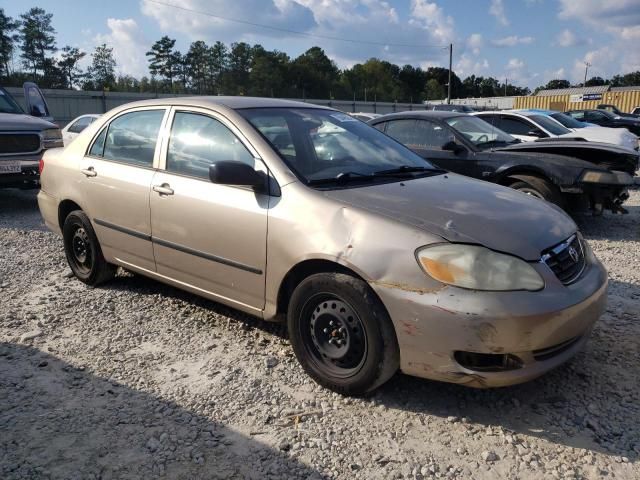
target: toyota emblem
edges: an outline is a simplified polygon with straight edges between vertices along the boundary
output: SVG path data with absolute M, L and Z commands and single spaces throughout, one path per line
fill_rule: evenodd
M 568 251 L 569 255 L 575 264 L 576 263 L 579 261 L 579 256 L 578 252 L 575 248 L 571 246 Z

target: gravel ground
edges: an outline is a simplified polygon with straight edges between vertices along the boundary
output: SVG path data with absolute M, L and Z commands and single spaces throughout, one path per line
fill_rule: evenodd
M 264 323 L 224 307 L 138 276 L 121 272 L 114 282 L 94 290 L 69 277 L 60 239 L 45 230 L 37 210 L 34 192 L 0 191 L 0 479 L 44 478 L 85 479 L 333 478 L 352 479 L 426 478 L 525 479 L 640 478 L 640 322 L 640 190 L 633 191 L 627 216 L 579 217 L 581 228 L 610 273 L 609 306 L 587 346 L 572 362 L 531 383 L 513 387 L 484 391 L 397 375 L 370 399 L 346 399 L 315 386 L 302 371 L 292 354 L 283 326 Z

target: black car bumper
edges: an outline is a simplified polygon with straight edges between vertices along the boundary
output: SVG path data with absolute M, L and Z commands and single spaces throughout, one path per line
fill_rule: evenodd
M 0 188 L 13 188 L 28 189 L 39 188 L 40 185 L 39 180 L 39 176 L 38 165 L 32 166 L 23 166 L 20 173 L 4 173 L 0 174 Z

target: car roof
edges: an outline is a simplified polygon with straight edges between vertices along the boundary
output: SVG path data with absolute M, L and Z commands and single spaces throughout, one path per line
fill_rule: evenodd
M 382 116 L 375 119 L 375 122 L 395 118 L 423 118 L 442 119 L 446 119 L 461 116 L 469 115 L 463 112 L 424 110 L 413 110 L 411 111 L 406 111 L 388 114 Z
M 186 96 L 182 97 L 173 97 L 152 99 L 133 102 L 126 104 L 128 108 L 134 107 L 174 105 L 199 107 L 214 106 L 223 106 L 232 109 L 259 108 L 276 108 L 280 107 L 299 108 L 306 108 L 329 109 L 325 107 L 304 102 L 272 98 L 256 97 L 234 96 Z

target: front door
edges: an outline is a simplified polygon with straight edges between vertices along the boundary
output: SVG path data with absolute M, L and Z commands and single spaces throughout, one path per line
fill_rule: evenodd
M 149 206 L 150 186 L 155 172 L 157 141 L 167 108 L 149 108 L 141 110 L 129 111 L 118 116 L 102 129 L 93 142 L 88 153 L 82 160 L 77 176 L 81 181 L 84 202 L 81 206 L 91 220 L 107 260 L 115 259 L 121 263 L 155 271 L 155 265 L 151 240 L 151 227 Z
M 235 161 L 247 163 L 258 170 L 266 171 L 265 167 L 234 127 L 223 118 L 207 110 L 178 110 L 174 111 L 167 143 L 165 168 L 154 175 L 150 201 L 154 251 L 158 273 L 209 294 L 226 303 L 245 305 L 257 311 L 264 308 L 267 228 L 267 216 L 270 199 L 268 195 L 256 192 L 250 188 L 214 184 L 209 179 L 209 165 L 217 161 Z

